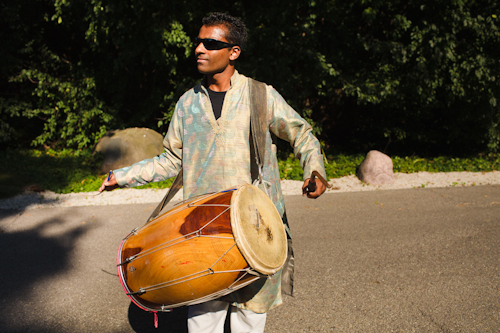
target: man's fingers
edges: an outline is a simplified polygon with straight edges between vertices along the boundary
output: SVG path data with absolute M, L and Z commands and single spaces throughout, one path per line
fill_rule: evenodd
M 118 187 L 119 187 L 115 177 L 111 172 L 107 179 L 105 179 L 99 189 L 99 192 L 101 192 L 105 190 L 110 191 Z

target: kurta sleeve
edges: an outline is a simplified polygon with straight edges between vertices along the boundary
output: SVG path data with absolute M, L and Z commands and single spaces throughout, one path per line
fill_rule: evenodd
M 318 140 L 312 133 L 312 128 L 307 121 L 300 116 L 283 98 L 274 88 L 268 86 L 268 109 L 270 113 L 269 118 L 269 129 L 278 137 L 289 142 L 294 151 L 295 157 L 299 159 L 302 168 L 304 172 L 303 177 L 304 180 L 310 177 L 312 171 L 318 171 L 326 180 L 326 174 L 320 144 Z
M 170 122 L 168 131 L 163 141 L 164 151 L 163 153 L 153 158 L 144 160 L 127 167 L 115 170 L 113 172 L 119 185 L 123 187 L 133 187 L 143 185 L 152 182 L 162 181 L 175 176 L 179 173 L 182 163 L 183 132 L 182 119 L 178 114 L 183 114 L 182 106 L 181 102 L 178 102 L 172 118 Z

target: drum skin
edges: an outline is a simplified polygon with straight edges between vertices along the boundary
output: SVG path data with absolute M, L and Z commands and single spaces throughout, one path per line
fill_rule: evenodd
M 118 271 L 122 284 L 134 303 L 151 311 L 162 311 L 162 309 L 199 303 L 208 296 L 231 287 L 237 289 L 255 280 L 256 275 L 243 274 L 242 270 L 251 268 L 235 243 L 231 225 L 231 199 L 236 189 L 199 197 L 179 205 L 132 233 L 122 242 L 118 254 Z M 282 229 L 282 222 L 278 215 L 278 225 Z M 129 262 L 126 260 L 134 255 L 138 256 Z M 274 267 L 276 272 L 283 264 L 279 267 Z M 286 235 L 284 240 L 286 252 Z M 251 185 L 244 185 L 257 189 Z

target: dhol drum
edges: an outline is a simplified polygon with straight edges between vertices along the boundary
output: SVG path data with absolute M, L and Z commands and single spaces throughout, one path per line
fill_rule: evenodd
M 284 264 L 287 256 L 287 243 L 285 230 L 280 216 L 271 200 L 258 188 L 252 185 L 243 185 L 229 190 L 200 196 L 181 203 L 140 228 L 133 230 L 122 242 L 119 248 L 117 259 L 118 275 L 127 294 L 135 304 L 147 311 L 168 311 L 172 308 L 200 303 L 226 295 L 255 281 L 264 275 L 272 275 L 279 271 Z

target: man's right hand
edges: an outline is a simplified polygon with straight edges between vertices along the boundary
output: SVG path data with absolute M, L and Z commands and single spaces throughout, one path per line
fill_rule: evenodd
M 103 192 L 104 190 L 109 191 L 111 191 L 119 187 L 120 187 L 117 182 L 115 177 L 113 173 L 110 174 L 109 180 L 107 179 L 104 180 L 100 188 L 99 187 L 99 192 Z

